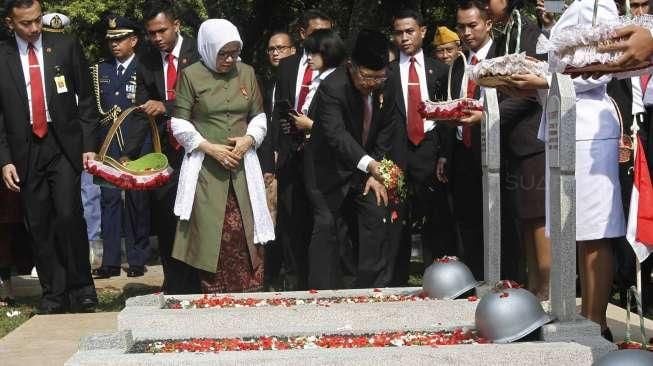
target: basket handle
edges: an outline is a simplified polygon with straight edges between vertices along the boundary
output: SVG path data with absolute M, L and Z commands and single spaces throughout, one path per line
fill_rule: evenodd
M 467 59 L 464 53 L 458 50 L 458 54 L 462 57 L 463 63 L 463 76 L 461 88 L 460 92 L 461 98 L 465 98 L 467 94 L 467 74 L 466 70 L 467 64 Z M 455 64 L 455 59 L 449 67 L 448 78 L 447 101 L 452 101 L 451 91 L 452 71 Z
M 615 100 L 611 97 L 608 98 L 611 100 L 611 101 L 616 110 L 620 127 L 620 136 L 623 136 L 623 118 L 620 109 Z
M 102 145 L 100 149 L 99 154 L 96 160 L 104 161 L 110 144 L 114 137 L 120 126 L 125 120 L 129 114 L 138 109 L 138 106 L 133 106 L 123 111 L 114 121 L 108 132 Z M 152 135 L 153 148 L 155 153 L 161 153 L 161 146 L 160 139 L 157 126 L 153 117 L 147 116 L 151 131 Z
M 517 26 L 517 33 L 515 49 L 514 53 L 519 54 L 521 50 L 521 44 L 522 24 L 522 20 L 520 12 L 516 9 L 514 9 L 511 15 L 510 21 L 507 29 L 505 49 L 505 55 L 510 54 L 509 49 L 509 44 L 511 39 L 512 29 L 512 25 L 516 18 Z
M 625 341 L 629 342 L 631 338 L 630 322 L 631 306 L 631 298 L 634 297 L 636 301 L 638 313 L 640 320 L 641 346 L 643 350 L 647 350 L 647 341 L 645 331 L 643 313 L 642 308 L 642 304 L 640 295 L 635 286 L 631 286 L 627 292 L 626 321 L 626 326 Z

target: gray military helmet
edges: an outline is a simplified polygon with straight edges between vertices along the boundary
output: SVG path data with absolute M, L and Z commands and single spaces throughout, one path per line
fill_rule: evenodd
M 551 321 L 552 317 L 545 312 L 536 296 L 523 288 L 502 288 L 488 293 L 482 297 L 476 309 L 475 316 L 475 323 L 480 335 L 494 343 L 510 343 L 526 336 L 545 324 Z
M 455 257 L 443 257 L 436 260 L 429 266 L 426 269 L 423 276 L 423 290 L 430 298 L 445 299 L 454 299 L 481 284 L 481 282 L 476 280 L 469 268 Z
M 601 358 L 592 365 L 596 366 L 648 366 L 653 365 L 653 352 L 649 351 L 634 349 L 628 349 L 626 350 L 622 350 L 611 352 Z

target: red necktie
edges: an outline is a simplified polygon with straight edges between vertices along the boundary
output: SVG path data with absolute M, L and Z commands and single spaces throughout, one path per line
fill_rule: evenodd
M 30 80 L 31 101 L 32 123 L 32 129 L 34 134 L 40 138 L 43 138 L 47 133 L 47 124 L 45 104 L 45 99 L 41 71 L 34 47 L 31 43 L 28 46 L 28 57 Z
M 168 53 L 167 57 L 166 82 L 167 87 L 166 94 L 166 99 L 169 101 L 174 101 L 176 98 L 175 88 L 177 79 L 177 71 L 174 62 L 175 57 L 172 53 Z M 171 122 L 169 119 L 166 124 L 166 129 L 168 134 L 169 142 L 174 150 L 179 150 L 181 147 L 177 140 L 173 137 L 171 126 Z
M 651 77 L 651 74 L 645 74 L 640 76 L 640 81 L 641 85 L 642 95 L 644 95 L 646 91 L 649 81 Z
M 471 131 L 471 126 L 467 125 L 463 125 L 462 138 L 463 143 L 466 148 L 470 148 L 472 144 Z M 466 97 L 474 99 L 476 94 L 476 90 L 477 86 L 473 80 L 469 79 L 467 87 L 467 93 Z M 478 61 L 477 57 L 474 55 L 471 60 L 471 65 L 477 65 Z
M 418 111 L 419 106 L 422 101 L 421 96 L 421 92 L 419 79 L 415 65 L 415 58 L 411 56 L 410 61 L 408 84 L 408 96 L 407 117 L 408 139 L 415 145 L 419 145 L 424 137 L 424 123 L 422 118 Z
M 366 145 L 372 121 L 372 104 L 370 96 L 363 96 L 364 113 L 363 118 L 363 128 L 362 139 L 363 147 Z
M 302 109 L 309 91 L 309 88 L 313 79 L 313 71 L 307 63 L 303 76 L 302 82 L 299 93 L 297 103 L 297 110 L 300 111 Z
M 177 71 L 174 62 L 175 57 L 171 52 L 167 56 L 167 67 L 166 74 L 167 88 L 166 92 L 167 100 L 175 100 L 176 96 L 175 92 L 175 88 L 177 79 Z

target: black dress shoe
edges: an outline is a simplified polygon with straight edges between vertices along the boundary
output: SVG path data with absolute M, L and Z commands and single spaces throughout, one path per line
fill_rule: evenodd
M 96 307 L 98 304 L 97 298 L 93 298 L 87 297 L 78 302 L 77 306 L 77 310 L 80 312 L 94 312 Z
M 62 306 L 48 306 L 41 304 L 32 312 L 37 315 L 47 315 L 58 314 L 62 314 L 66 312 L 66 309 Z
M 97 279 L 104 279 L 109 278 L 115 276 L 120 276 L 120 267 L 104 266 L 101 267 L 96 269 L 92 271 L 92 275 Z
M 144 275 L 144 267 L 142 266 L 130 266 L 127 271 L 127 277 L 140 277 Z
M 607 328 L 601 332 L 601 335 L 602 337 L 610 342 L 614 342 L 613 336 L 610 329 L 608 328 Z

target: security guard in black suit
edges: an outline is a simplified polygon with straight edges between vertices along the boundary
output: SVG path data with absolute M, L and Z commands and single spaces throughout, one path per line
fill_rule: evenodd
M 106 278 L 120 275 L 121 255 L 121 237 L 124 232 L 128 265 L 127 277 L 138 277 L 144 275 L 145 263 L 149 258 L 149 239 L 150 223 L 149 196 L 144 191 L 124 191 L 124 203 L 121 190 L 111 187 L 101 187 L 101 196 L 103 251 L 102 266 L 94 271 L 95 278 Z M 121 17 L 108 16 L 106 40 L 113 59 L 103 61 L 93 66 L 92 70 L 98 108 L 103 118 L 100 136 L 103 141 L 118 112 L 133 106 L 136 94 L 136 80 L 137 58 L 134 52 L 138 42 L 137 25 L 128 19 Z M 108 155 L 117 160 L 124 156 L 124 142 L 136 121 L 127 119 L 118 130 L 108 149 Z M 141 155 L 151 152 L 153 147 L 149 135 L 140 152 Z

